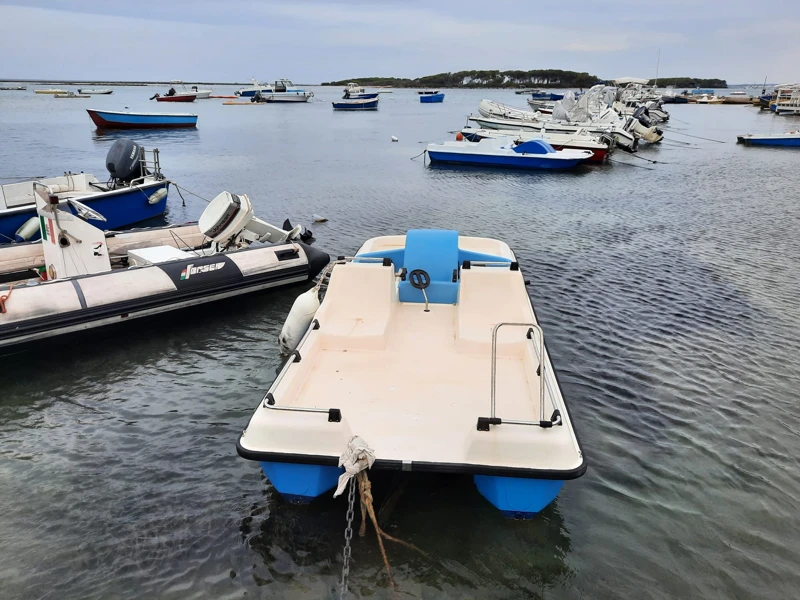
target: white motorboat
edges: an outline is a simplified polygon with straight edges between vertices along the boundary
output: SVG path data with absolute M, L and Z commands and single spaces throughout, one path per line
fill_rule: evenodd
M 329 263 L 329 255 L 299 242 L 301 227 L 287 231 L 255 218 L 247 196 L 222 192 L 205 209 L 197 225 L 205 239 L 197 246 L 170 244 L 143 245 L 132 243 L 140 234 L 152 240 L 152 232 L 130 232 L 126 243 L 115 245 L 120 254 L 111 254 L 106 234 L 87 220 L 104 220 L 102 215 L 76 200 L 69 200 L 70 209 L 62 208 L 54 191 L 49 186 L 36 182 L 34 186 L 41 235 L 44 266 L 35 279 L 16 281 L 0 288 L 0 351 L 18 351 L 32 344 L 95 328 L 124 323 L 162 313 L 311 279 Z
M 210 89 L 201 89 L 196 85 L 192 85 L 189 89 L 183 81 L 179 80 L 175 80 L 170 82 L 173 88 L 178 85 L 181 88 L 177 91 L 177 95 L 183 96 L 186 95 L 193 95 L 196 100 L 203 99 L 209 99 L 214 90 Z
M 480 128 L 512 131 L 537 132 L 544 127 L 550 132 L 557 133 L 574 134 L 584 130 L 594 135 L 612 134 L 618 146 L 627 151 L 636 151 L 638 134 L 634 134 L 633 129 L 644 127 L 633 117 L 623 122 L 617 113 L 611 109 L 606 109 L 594 118 L 576 122 L 569 121 L 566 112 L 564 115 L 566 120 L 556 119 L 554 115 L 544 115 L 486 100 L 482 100 L 479 106 L 480 115 L 469 115 L 468 120 L 477 123 Z M 486 114 L 507 115 L 507 116 L 483 116 Z M 514 115 L 522 118 L 507 118 Z
M 495 239 L 461 236 L 455 231 L 411 230 L 406 234 L 369 239 L 352 259 L 341 257 L 330 268 L 330 281 L 321 307 L 309 311 L 298 344 L 259 404 L 236 446 L 240 457 L 259 462 L 271 485 L 290 502 L 308 502 L 338 486 L 337 495 L 345 490 L 351 477 L 361 469 L 465 474 L 472 477 L 479 492 L 508 517 L 530 518 L 554 500 L 565 482 L 582 476 L 587 464 L 516 258 L 507 244 Z M 308 298 L 313 306 L 316 291 L 304 293 L 295 305 Z
M 279 103 L 302 103 L 309 102 L 314 96 L 313 92 L 305 90 L 294 85 L 291 80 L 285 79 L 279 79 L 273 84 L 271 92 L 267 93 L 255 92 L 254 97 L 256 102 Z
M 270 85 L 257 82 L 256 79 L 252 79 L 252 86 L 241 88 L 234 92 L 235 95 L 241 97 L 251 97 L 259 93 L 263 95 L 272 93 L 274 89 Z
M 613 136 L 607 134 L 599 135 L 593 135 L 584 130 L 568 134 L 553 132 L 543 128 L 536 132 L 528 131 L 519 131 L 515 133 L 507 130 L 494 130 L 465 127 L 460 132 L 462 138 L 475 143 L 485 138 L 505 138 L 512 137 L 515 143 L 520 143 L 536 139 L 541 139 L 547 142 L 557 150 L 569 149 L 578 150 L 590 150 L 593 154 L 589 162 L 603 162 L 611 152 L 616 143 Z
M 712 94 L 704 94 L 697 98 L 696 103 L 699 104 L 724 104 L 724 99 L 716 96 Z
M 77 90 L 79 94 L 96 95 L 109 95 L 113 93 L 113 89 L 84 89 L 80 88 Z

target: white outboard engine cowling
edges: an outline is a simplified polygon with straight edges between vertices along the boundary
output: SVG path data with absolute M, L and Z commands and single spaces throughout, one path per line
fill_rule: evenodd
M 238 195 L 225 191 L 215 197 L 201 215 L 198 224 L 201 233 L 211 239 L 222 249 L 246 247 L 256 241 L 261 242 L 280 243 L 297 238 L 302 228 L 298 225 L 289 232 L 268 223 L 254 216 L 251 203 L 248 196 L 244 194 Z

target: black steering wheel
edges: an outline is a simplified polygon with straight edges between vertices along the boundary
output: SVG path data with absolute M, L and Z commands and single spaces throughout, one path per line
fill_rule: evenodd
M 430 279 L 429 275 L 425 270 L 417 269 L 410 272 L 409 277 L 410 282 L 412 286 L 417 289 L 423 290 L 430 285 Z

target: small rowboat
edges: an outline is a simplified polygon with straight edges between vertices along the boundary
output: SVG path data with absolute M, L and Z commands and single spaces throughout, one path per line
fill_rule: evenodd
M 796 147 L 800 148 L 800 130 L 796 131 L 791 131 L 784 134 L 760 135 L 749 134 L 745 135 L 737 136 L 737 142 L 746 145 L 772 146 L 787 147 Z
M 84 94 L 76 94 L 73 92 L 68 92 L 65 94 L 56 94 L 52 96 L 57 99 L 78 98 L 88 98 L 91 96 Z
M 160 128 L 189 128 L 196 127 L 198 116 L 194 114 L 182 113 L 149 113 L 110 111 L 92 109 L 86 109 L 89 115 L 98 128 L 125 129 Z
M 520 131 L 513 135 L 513 139 L 517 144 L 534 139 L 541 139 L 553 146 L 557 150 L 569 149 L 578 150 L 590 150 L 594 154 L 588 161 L 602 163 L 611 152 L 615 144 L 613 137 L 607 134 L 572 133 L 566 134 L 544 130 L 539 132 L 526 132 Z M 493 138 L 510 137 L 513 133 L 509 131 L 487 130 L 466 127 L 461 130 L 460 135 L 470 142 L 477 142 L 485 138 Z
M 47 94 L 51 95 L 58 94 L 65 94 L 69 93 L 65 90 L 59 89 L 55 89 L 49 88 L 51 89 L 38 89 L 34 90 L 35 95 L 36 94 Z
M 79 94 L 102 95 L 109 95 L 113 93 L 113 90 L 109 89 L 97 89 L 89 90 L 80 88 L 77 90 Z
M 434 94 L 421 94 L 419 97 L 421 103 L 442 103 L 446 94 L 440 93 Z
M 360 99 L 344 100 L 332 102 L 333 109 L 336 110 L 350 111 L 369 110 L 378 110 L 379 97 L 372 99 Z

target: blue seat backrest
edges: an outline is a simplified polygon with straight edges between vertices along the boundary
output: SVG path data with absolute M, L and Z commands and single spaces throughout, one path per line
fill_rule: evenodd
M 456 304 L 458 296 L 458 282 L 453 282 L 453 273 L 459 266 L 458 232 L 451 230 L 409 230 L 407 234 L 403 265 L 409 274 L 413 271 L 419 269 L 426 271 L 430 278 L 430 286 L 425 290 L 430 304 Z M 421 291 L 413 287 L 408 279 L 399 283 L 398 291 L 400 302 L 424 302 L 424 297 Z

